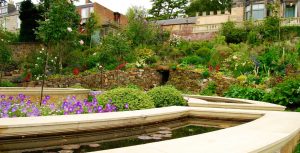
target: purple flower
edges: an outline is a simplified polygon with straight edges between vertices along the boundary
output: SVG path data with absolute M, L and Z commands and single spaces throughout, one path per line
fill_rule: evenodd
M 13 100 L 13 96 L 9 96 L 9 100 L 13 101 L 11 100 Z
M 42 100 L 42 104 L 45 105 L 47 104 L 47 100 Z
M 97 111 L 98 109 L 98 113 L 102 113 L 103 111 L 103 107 L 102 106 L 98 106 Z
M 48 94 L 46 97 L 45 95 L 45 100 L 48 100 L 46 101 L 50 100 L 50 96 Z
M 129 104 L 127 102 L 124 107 L 126 108 L 124 109 L 129 109 Z
M 4 99 L 5 97 L 5 95 L 1 95 L 1 98 Z

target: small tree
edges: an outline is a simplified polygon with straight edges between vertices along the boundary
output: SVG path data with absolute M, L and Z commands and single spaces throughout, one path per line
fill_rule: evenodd
M 149 10 L 149 14 L 153 16 L 151 17 L 155 20 L 169 19 L 173 19 L 177 17 L 182 14 L 185 14 L 185 9 L 188 3 L 188 0 L 151 0 L 152 4 L 152 8 Z
M 32 2 L 30 1 L 32 0 L 26 0 L 21 3 L 19 19 L 20 18 L 21 21 L 21 26 L 19 38 L 19 41 L 24 42 L 31 42 L 36 41 L 36 36 L 34 31 L 38 26 L 37 19 L 38 21 L 41 17 L 39 12 Z
M 59 56 L 59 60 L 60 70 L 62 70 L 62 65 L 64 57 L 66 57 L 66 53 L 71 50 L 72 45 L 76 44 L 77 30 L 79 25 L 80 17 L 76 11 L 76 8 L 72 1 L 66 0 L 55 0 L 49 1 L 49 7 L 43 15 L 44 19 L 39 21 L 40 26 L 38 28 L 37 33 L 40 40 L 45 44 L 46 48 L 46 60 L 42 77 L 43 80 L 40 100 L 42 101 L 43 95 L 43 90 L 48 61 L 49 52 L 48 51 L 53 48 L 57 51 Z
M 48 11 L 44 13 L 44 16 L 45 20 L 43 21 L 39 21 L 40 26 L 39 27 L 37 31 L 37 33 L 39 37 L 45 44 L 45 45 L 49 47 L 49 45 L 53 46 L 58 53 L 59 57 L 60 69 L 62 69 L 63 60 L 67 53 L 71 48 L 71 46 L 77 43 L 78 45 L 78 40 L 76 43 L 78 33 L 77 29 L 78 29 L 80 18 L 81 17 L 77 14 L 75 5 L 73 3 L 69 3 L 67 0 L 55 0 L 50 3 L 50 7 Z
M 4 38 L 0 36 L 0 84 L 1 84 L 3 73 L 3 72 L 5 69 L 7 65 L 7 62 L 8 64 L 11 60 L 11 52 L 7 46 L 5 41 L 7 40 L 2 39 Z
M 215 12 L 221 10 L 226 10 L 230 11 L 231 9 L 232 4 L 232 0 L 193 0 L 186 9 L 186 13 L 190 16 L 195 16 L 197 12 L 208 12 L 213 11 Z
M 92 35 L 101 27 L 98 25 L 98 21 L 95 14 L 93 13 L 92 12 L 86 23 L 85 29 L 86 31 L 87 36 L 90 37 L 90 49 L 92 45 Z
M 133 7 L 128 9 L 127 14 L 128 20 L 128 24 L 126 28 L 125 27 L 125 32 L 127 36 L 132 42 L 134 47 L 141 45 L 153 45 L 162 44 L 165 40 L 169 38 L 162 29 L 153 23 L 146 20 L 146 18 L 148 15 L 147 11 L 143 8 L 137 7 Z

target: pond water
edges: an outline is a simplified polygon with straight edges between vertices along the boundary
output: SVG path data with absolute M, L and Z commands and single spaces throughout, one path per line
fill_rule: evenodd
M 96 131 L 82 131 L 79 133 L 60 134 L 55 136 L 36 136 L 6 139 L 0 140 L 0 152 L 15 153 L 82 153 L 124 147 L 155 142 L 178 138 L 200 134 L 217 130 L 222 129 L 226 123 L 222 122 L 222 126 L 218 126 L 217 121 L 198 118 L 196 117 L 187 117 L 174 120 L 159 122 L 148 125 L 143 125 L 136 127 L 128 127 Z M 227 126 L 228 127 L 235 126 L 230 121 Z

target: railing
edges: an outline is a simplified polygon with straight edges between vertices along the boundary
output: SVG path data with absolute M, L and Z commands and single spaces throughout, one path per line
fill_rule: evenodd
M 300 26 L 300 18 L 298 17 L 296 18 L 282 18 L 281 23 L 282 26 Z
M 223 23 L 218 23 L 216 24 L 212 24 L 194 25 L 193 28 L 193 33 L 202 33 L 211 32 L 215 32 L 219 31 L 222 26 Z M 300 17 L 296 17 L 298 18 L 282 18 L 281 21 L 281 26 L 300 26 Z M 259 25 L 263 23 L 263 20 L 257 20 L 252 23 L 255 25 Z M 239 26 L 243 25 L 243 22 L 241 22 L 237 23 L 238 26 L 241 25 Z

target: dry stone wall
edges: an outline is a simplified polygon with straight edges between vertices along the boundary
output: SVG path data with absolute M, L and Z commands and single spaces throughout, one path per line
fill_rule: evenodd
M 131 70 L 123 71 L 117 70 L 109 71 L 101 73 L 87 75 L 85 76 L 80 75 L 78 76 L 73 76 L 57 78 L 49 79 L 46 82 L 46 87 L 59 87 L 63 88 L 72 86 L 78 84 L 86 88 L 91 88 L 110 89 L 119 86 L 136 85 L 148 90 L 156 86 L 160 85 L 162 78 L 162 77 L 159 72 L 158 72 L 154 69 L 133 69 Z M 41 81 L 34 81 L 29 84 L 29 86 L 39 86 L 41 85 Z
M 103 72 L 103 73 L 92 74 L 83 76 L 84 75 L 74 76 L 68 76 L 57 78 L 48 79 L 45 83 L 46 87 L 56 87 L 65 88 L 80 84 L 82 87 L 96 89 L 103 89 L 105 90 L 120 86 L 136 85 L 144 89 L 144 90 L 148 90 L 152 88 L 167 83 L 165 84 L 171 85 L 187 93 L 199 93 L 208 86 L 209 81 L 215 81 L 217 85 L 217 93 L 220 95 L 231 85 L 235 83 L 235 79 L 222 76 L 215 75 L 208 79 L 203 79 L 201 73 L 187 70 L 163 70 L 168 72 L 169 73 L 168 78 L 166 83 L 163 74 L 166 74 L 161 72 L 162 70 L 157 70 L 155 69 L 147 68 L 145 69 L 131 69 L 124 71 L 116 70 Z M 24 85 L 25 86 L 41 86 L 41 81 L 34 81 Z

